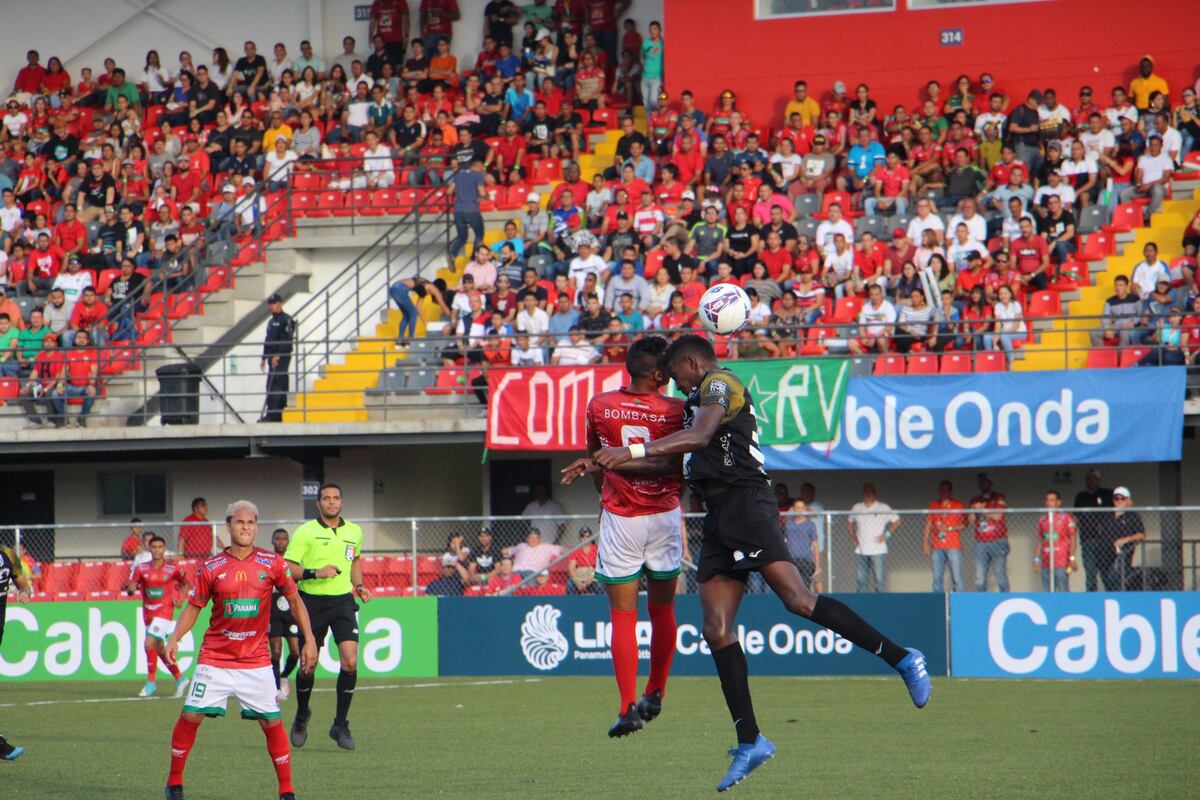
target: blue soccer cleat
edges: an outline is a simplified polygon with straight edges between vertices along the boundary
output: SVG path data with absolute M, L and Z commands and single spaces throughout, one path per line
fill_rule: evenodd
M 147 681 L 143 688 L 139 691 L 138 697 L 150 697 L 154 695 L 156 691 L 156 683 L 152 681 Z
M 739 744 L 737 748 L 728 751 L 733 757 L 733 761 L 725 775 L 716 788 L 718 792 L 724 792 L 741 782 L 753 771 L 774 756 L 776 752 L 776 746 L 760 733 L 753 744 Z
M 174 698 L 182 698 L 186 695 L 189 684 L 189 680 L 186 676 L 182 676 L 175 682 L 175 691 Z
M 14 761 L 20 757 L 25 752 L 23 747 L 10 744 L 1 734 L 0 737 L 0 760 L 9 761 Z
M 904 681 L 914 705 L 919 709 L 924 707 L 929 701 L 931 694 L 931 681 L 926 668 L 925 656 L 920 651 L 913 648 L 906 648 L 909 654 L 897 664 L 895 668 Z

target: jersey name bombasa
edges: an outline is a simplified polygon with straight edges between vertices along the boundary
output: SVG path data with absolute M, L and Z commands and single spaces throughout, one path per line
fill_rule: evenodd
M 597 394 L 589 402 L 586 414 L 587 427 L 603 447 L 618 447 L 658 440 L 683 428 L 683 401 L 656 393 L 646 394 L 631 392 L 626 388 Z M 605 474 L 601 497 L 602 506 L 613 514 L 629 517 L 660 513 L 679 507 L 682 481 L 678 474 L 657 476 L 631 477 L 611 470 Z
M 754 405 L 750 392 L 736 375 L 728 370 L 719 369 L 708 372 L 689 395 L 684 405 L 684 426 L 691 427 L 694 423 L 696 411 L 704 405 L 720 405 L 725 412 L 717 431 L 706 446 L 684 457 L 684 478 L 690 483 L 697 484 L 712 481 L 733 485 L 764 485 L 767 479 L 761 448 Z

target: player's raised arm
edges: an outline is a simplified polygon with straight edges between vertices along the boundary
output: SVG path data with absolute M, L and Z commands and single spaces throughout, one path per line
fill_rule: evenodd
M 697 409 L 691 426 L 644 445 L 633 445 L 632 448 L 639 448 L 639 460 L 662 456 L 674 456 L 696 451 L 706 446 L 715 434 L 726 414 L 724 407 L 718 404 L 707 404 Z M 598 466 L 607 469 L 618 469 L 632 461 L 634 457 L 630 447 L 601 449 L 593 454 L 593 458 Z

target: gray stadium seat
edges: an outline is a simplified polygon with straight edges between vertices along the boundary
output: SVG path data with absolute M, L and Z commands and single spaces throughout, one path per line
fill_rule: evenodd
M 401 391 L 405 389 L 406 382 L 405 371 L 402 367 L 386 368 L 380 375 L 377 388 L 384 391 Z
M 23 319 L 27 324 L 30 320 L 30 313 L 39 305 L 37 299 L 33 297 L 24 296 L 18 297 L 15 301 L 20 309 Z
M 797 219 L 811 218 L 814 213 L 820 211 L 822 207 L 822 197 L 814 192 L 810 194 L 802 194 L 795 197 L 793 203 L 797 213 Z
M 883 239 L 888 238 L 887 220 L 882 217 L 876 216 L 865 216 L 858 218 L 855 222 L 855 234 L 856 238 L 860 237 L 865 232 L 870 232 L 878 239 Z
M 415 390 L 420 391 L 434 385 L 436 381 L 436 372 L 432 369 L 420 369 L 418 370 L 410 370 L 406 377 L 406 388 L 410 390 Z
M 87 235 L 89 244 L 95 244 L 97 240 L 99 230 L 102 225 L 100 221 L 92 221 L 87 223 L 86 222 Z
M 815 240 L 816 231 L 819 224 L 817 220 L 810 218 L 797 218 L 795 225 L 798 234 L 808 236 L 811 243 Z
M 553 265 L 553 258 L 548 255 L 533 255 L 528 258 L 527 262 L 527 266 L 536 269 L 540 277 L 549 277 L 552 271 Z
M 1098 231 L 1105 225 L 1107 216 L 1107 211 L 1106 207 L 1098 205 L 1092 205 L 1077 213 L 1078 219 L 1077 232 L 1085 234 Z

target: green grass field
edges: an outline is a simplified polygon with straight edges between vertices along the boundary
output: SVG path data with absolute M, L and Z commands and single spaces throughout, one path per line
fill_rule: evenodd
M 1200 738 L 1200 685 L 1194 682 L 1008 682 L 936 679 L 932 704 L 922 712 L 912 708 L 898 680 L 759 678 L 751 680 L 761 728 L 778 744 L 778 755 L 728 796 L 750 798 L 833 798 L 837 800 L 1066 798 L 1164 800 L 1200 797 L 1195 748 Z M 732 731 L 715 678 L 673 679 L 663 716 L 633 737 L 612 741 L 604 734 L 616 711 L 612 681 L 598 678 L 361 682 L 350 719 L 358 750 L 341 752 L 325 734 L 334 709 L 332 692 L 315 693 L 309 743 L 293 759 L 300 800 L 375 798 L 508 798 L 647 797 L 664 800 L 712 796 L 726 766 Z M 0 798 L 123 800 L 160 797 L 166 773 L 170 732 L 181 703 L 173 699 L 124 701 L 138 684 L 6 684 L 0 691 L 0 730 L 28 750 L 21 760 L 0 766 Z M 189 800 L 274 799 L 274 777 L 257 724 L 231 718 L 205 721 L 189 763 L 186 787 Z M 290 723 L 295 703 L 285 706 L 285 722 Z

